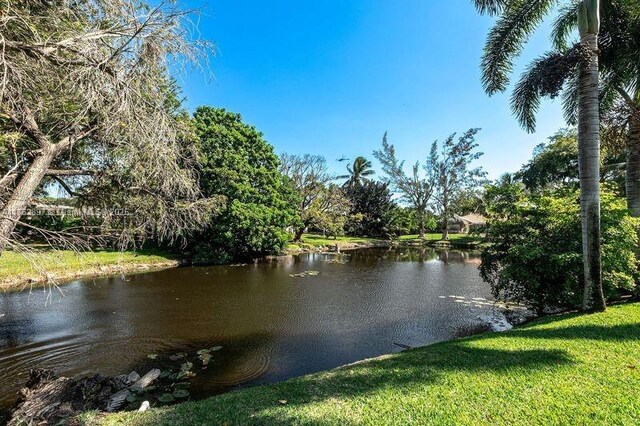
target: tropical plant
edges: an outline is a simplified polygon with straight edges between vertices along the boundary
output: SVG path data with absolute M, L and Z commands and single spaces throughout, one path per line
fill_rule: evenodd
M 556 309 L 575 309 L 583 304 L 584 277 L 583 273 L 579 195 L 576 189 L 561 188 L 544 194 L 529 194 L 520 183 L 503 183 L 487 187 L 487 197 L 489 209 L 489 225 L 486 232 L 486 237 L 489 243 L 482 251 L 481 276 L 491 284 L 494 295 L 501 300 L 523 303 L 541 313 Z M 637 290 L 638 262 L 634 248 L 638 242 L 639 220 L 629 215 L 623 199 L 606 190 L 602 193 L 603 245 L 603 286 L 606 297 L 612 300 L 623 294 L 630 294 Z
M 353 165 L 347 165 L 348 174 L 338 176 L 337 179 L 347 179 L 343 186 L 348 187 L 358 184 L 362 184 L 368 180 L 367 178 L 375 174 L 375 171 L 371 169 L 372 163 L 364 157 L 360 156 L 354 160 Z
M 584 271 L 584 293 L 582 309 L 587 310 L 604 310 L 606 305 L 602 282 L 600 182 L 600 133 L 598 37 L 600 26 L 600 0 L 582 0 L 578 12 L 579 29 L 581 39 L 580 43 L 584 56 L 579 65 L 578 126 L 580 193 L 580 200 L 582 224 L 582 244 Z
M 585 282 L 583 308 L 600 310 L 605 308 L 602 292 L 601 273 L 599 184 L 599 93 L 598 36 L 600 28 L 600 0 L 582 0 L 567 6 L 573 8 L 570 20 L 577 19 L 581 39 L 579 43 L 565 52 L 554 52 L 533 64 L 528 73 L 535 84 L 527 85 L 520 83 L 514 92 L 514 109 L 520 121 L 531 128 L 531 112 L 536 110 L 540 94 L 554 96 L 560 91 L 568 75 L 573 71 L 577 71 L 577 104 L 579 128 L 579 160 L 583 229 L 583 253 Z M 518 56 L 529 37 L 551 11 L 556 0 L 542 0 L 534 2 L 524 2 L 517 0 L 474 0 L 480 12 L 501 16 L 488 36 L 482 63 L 484 89 L 490 94 L 506 90 L 515 57 Z M 557 38 L 566 37 L 566 33 L 559 33 L 571 27 L 565 23 L 556 24 Z M 550 64 L 546 73 L 541 71 L 541 64 Z M 530 105 L 522 107 L 523 102 Z
M 598 41 L 601 86 L 600 91 L 600 108 L 604 113 L 621 116 L 618 125 L 626 129 L 627 136 L 626 159 L 626 191 L 628 204 L 634 216 L 640 216 L 640 20 L 638 11 L 640 7 L 636 1 L 602 0 L 600 8 L 602 17 Z M 578 10 L 582 2 L 566 2 L 555 23 L 553 34 L 553 50 L 536 59 L 522 76 L 513 93 L 512 104 L 515 113 L 522 125 L 529 131 L 535 130 L 535 115 L 539 107 L 541 97 L 554 98 L 562 93 L 566 120 L 574 125 L 577 121 L 580 63 L 589 56 L 581 43 L 571 43 L 572 31 L 578 28 Z

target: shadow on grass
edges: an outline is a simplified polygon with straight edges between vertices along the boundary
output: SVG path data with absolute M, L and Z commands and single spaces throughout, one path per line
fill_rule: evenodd
M 519 338 L 556 339 L 562 339 L 571 340 L 578 339 L 602 341 L 607 341 L 640 340 L 640 323 L 634 323 L 610 327 L 593 325 L 582 325 L 556 328 L 552 329 L 526 328 L 513 330 L 515 331 L 508 336 Z
M 155 413 L 150 417 L 138 419 L 144 424 L 303 424 L 306 422 L 296 416 L 296 407 L 326 401 L 360 397 L 388 389 L 401 393 L 437 383 L 447 374 L 460 371 L 477 372 L 532 370 L 543 368 L 555 368 L 573 363 L 571 357 L 563 350 L 518 350 L 510 351 L 470 347 L 461 341 L 447 344 L 438 344 L 425 349 L 415 349 L 393 356 L 350 365 L 324 374 L 304 377 L 266 387 L 258 387 L 247 389 L 240 393 L 233 392 L 203 401 L 175 406 L 168 410 Z M 286 400 L 286 406 L 279 406 L 280 400 Z
M 319 374 L 298 378 L 268 386 L 251 388 L 218 396 L 207 400 L 179 405 L 163 410 L 154 411 L 143 417 L 134 416 L 129 419 L 136 424 L 300 424 L 319 423 L 312 413 L 317 409 L 320 413 L 330 407 L 316 408 L 315 404 L 326 404 L 337 407 L 380 392 L 391 391 L 398 397 L 428 391 L 429 386 L 449 382 L 456 373 L 503 373 L 505 377 L 521 376 L 524 381 L 539 369 L 547 376 L 576 362 L 570 352 L 588 350 L 590 341 L 614 342 L 618 341 L 637 341 L 640 337 L 640 323 L 622 324 L 609 327 L 602 325 L 560 325 L 556 328 L 545 327 L 558 321 L 571 320 L 576 314 L 543 319 L 536 324 L 503 334 L 488 334 L 469 339 L 446 342 L 352 365 Z M 543 341 L 558 339 L 557 347 L 537 347 L 535 343 L 520 344 L 524 338 Z M 481 347 L 483 342 L 498 345 L 507 349 Z

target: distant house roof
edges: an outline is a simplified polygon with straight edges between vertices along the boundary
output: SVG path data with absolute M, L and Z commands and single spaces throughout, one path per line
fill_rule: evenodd
M 455 215 L 455 219 L 469 225 L 486 225 L 487 219 L 482 215 L 474 213 L 472 213 L 464 216 Z

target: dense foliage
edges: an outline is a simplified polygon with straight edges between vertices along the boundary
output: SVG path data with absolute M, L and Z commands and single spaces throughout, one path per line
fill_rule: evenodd
M 198 237 L 196 260 L 202 262 L 225 262 L 234 259 L 248 259 L 259 255 L 282 251 L 288 240 L 287 228 L 298 223 L 295 207 L 298 201 L 294 192 L 286 179 L 278 172 L 279 160 L 272 148 L 255 128 L 242 122 L 240 115 L 212 107 L 199 107 L 194 114 L 194 121 L 201 151 L 200 168 L 202 191 L 206 194 L 221 194 L 227 198 L 226 205 L 220 214 L 212 219 L 206 232 Z
M 506 183 L 489 187 L 487 191 L 490 219 L 487 235 L 488 245 L 482 252 L 481 276 L 491 284 L 494 295 L 502 299 L 527 304 L 539 312 L 557 308 L 577 308 L 582 300 L 582 258 L 579 198 L 577 191 L 572 189 L 561 189 L 554 192 L 537 194 L 527 193 L 520 184 Z M 638 220 L 630 217 L 624 201 L 606 190 L 602 195 L 603 281 L 605 294 L 609 299 L 635 289 L 638 270 L 635 249 L 638 243 Z
M 391 232 L 390 225 L 391 225 L 393 210 L 397 208 L 390 190 L 386 183 L 371 181 L 368 180 L 363 183 L 355 183 L 344 187 L 344 192 L 351 202 L 351 208 L 349 220 L 346 225 L 347 233 L 360 237 L 387 237 Z
M 303 212 L 302 220 L 307 228 L 321 232 L 324 236 L 336 237 L 344 234 L 345 225 L 349 217 L 350 207 L 350 201 L 345 195 L 341 187 L 334 184 L 330 184 L 322 189 L 314 199 L 307 210 Z

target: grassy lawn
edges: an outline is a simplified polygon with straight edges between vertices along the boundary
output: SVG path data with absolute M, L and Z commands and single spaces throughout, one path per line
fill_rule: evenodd
M 482 237 L 477 235 L 461 234 L 449 234 L 449 240 L 453 242 L 469 243 L 474 242 L 480 242 L 482 239 Z M 399 237 L 398 240 L 402 242 L 420 242 L 419 235 L 415 234 L 416 235 L 404 235 Z M 425 235 L 424 241 L 442 241 L 442 233 L 430 233 Z
M 379 239 L 365 237 L 361 237 L 339 236 L 334 239 L 333 237 L 329 238 L 323 236 L 319 234 L 314 234 L 310 233 L 308 234 L 304 234 L 302 238 L 302 245 L 306 244 L 314 247 L 333 246 L 337 245 L 340 246 L 347 246 L 355 244 L 375 244 L 384 241 Z M 295 243 L 292 243 L 287 247 L 291 249 L 299 248 L 301 246 Z
M 86 273 L 99 273 L 101 269 L 115 267 L 132 268 L 138 265 L 149 265 L 164 264 L 174 261 L 176 257 L 154 250 L 146 250 L 135 252 L 104 251 L 86 252 L 78 253 L 66 250 L 36 250 L 27 257 L 15 252 L 7 251 L 0 256 L 0 288 L 8 286 L 23 285 L 30 280 L 39 281 L 45 278 L 43 271 L 52 276 L 59 277 L 69 277 Z
M 560 425 L 607 424 L 640 425 L 640 303 L 612 307 L 604 314 L 549 317 L 506 333 L 481 335 L 407 351 L 272 385 L 240 390 L 197 402 L 191 402 L 164 408 L 153 408 L 145 413 L 121 413 L 104 417 L 92 414 L 82 419 L 88 423 L 148 425 L 261 424 L 331 424 L 340 425 L 361 424 L 516 425 L 555 424 Z

